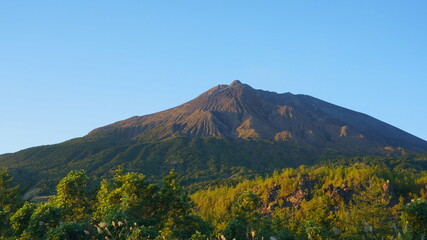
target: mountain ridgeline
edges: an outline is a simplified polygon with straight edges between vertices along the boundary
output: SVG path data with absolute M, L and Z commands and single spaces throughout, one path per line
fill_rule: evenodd
M 427 152 L 427 142 L 397 128 L 364 114 L 340 107 L 306 95 L 282 94 L 255 89 L 236 80 L 229 85 L 218 85 L 192 100 L 174 108 L 154 114 L 134 117 L 95 129 L 85 136 L 54 145 L 35 147 L 15 153 L 0 155 L 0 166 L 7 166 L 26 185 L 36 184 L 48 189 L 72 169 L 85 169 L 91 176 L 104 177 L 112 169 L 121 164 L 127 169 L 141 172 L 154 180 L 158 179 L 172 168 L 183 176 L 184 184 L 188 184 L 223 179 L 240 179 L 248 175 L 268 173 L 276 169 L 314 164 L 320 161 L 333 158 L 371 155 L 384 156 L 394 156 L 409 153 Z

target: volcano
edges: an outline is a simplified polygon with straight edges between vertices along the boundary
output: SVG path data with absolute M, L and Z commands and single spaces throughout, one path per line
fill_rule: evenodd
M 144 116 L 137 116 L 95 129 L 85 136 L 58 144 L 31 148 L 16 153 L 0 155 L 0 166 L 8 167 L 19 181 L 26 186 L 38 186 L 49 191 L 69 171 L 75 169 L 85 169 L 90 176 L 97 178 L 108 176 L 110 171 L 120 165 L 129 170 L 141 172 L 151 179 L 156 180 L 173 168 L 181 174 L 184 184 L 189 184 L 226 179 L 242 179 L 248 174 L 258 174 L 269 173 L 276 169 L 314 164 L 322 160 L 335 158 L 372 155 L 377 156 L 403 155 L 409 153 L 427 152 L 427 142 L 419 138 L 370 116 L 335 105 L 310 96 L 288 93 L 281 94 L 255 89 L 237 80 L 228 85 L 219 85 L 203 93 L 193 100 L 168 110 Z
M 92 131 L 89 135 L 105 136 L 143 141 L 159 141 L 179 136 L 192 137 L 222 137 L 230 139 L 280 141 L 291 141 L 319 148 L 328 148 L 345 153 L 371 153 L 385 154 L 392 151 L 427 152 L 427 145 L 425 141 L 397 128 L 364 114 L 340 107 L 306 95 L 296 95 L 289 93 L 278 94 L 261 90 L 257 90 L 236 80 L 229 85 L 219 85 L 202 94 L 193 100 L 172 109 L 150 115 L 133 117 Z

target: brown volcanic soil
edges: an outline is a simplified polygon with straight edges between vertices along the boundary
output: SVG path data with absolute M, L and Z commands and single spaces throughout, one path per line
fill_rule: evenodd
M 218 85 L 190 101 L 174 108 L 154 114 L 134 117 L 93 130 L 88 136 L 107 136 L 151 142 L 172 138 L 177 136 L 204 137 L 212 136 L 248 140 L 289 141 L 311 145 L 318 148 L 331 149 L 345 153 L 395 154 L 405 151 L 416 152 L 427 152 L 427 142 L 390 125 L 364 114 L 340 107 L 306 95 L 296 95 L 289 93 L 280 94 L 261 90 L 257 90 L 237 80 L 228 85 Z

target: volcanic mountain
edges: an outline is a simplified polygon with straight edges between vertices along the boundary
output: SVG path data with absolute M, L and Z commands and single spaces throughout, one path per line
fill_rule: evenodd
M 15 176 L 25 185 L 38 185 L 48 190 L 71 169 L 84 169 L 93 177 L 103 177 L 120 164 L 129 170 L 139 171 L 155 180 L 173 168 L 182 175 L 185 184 L 223 179 L 238 178 L 246 174 L 267 173 L 280 168 L 312 164 L 322 160 L 343 156 L 388 155 L 399 155 L 409 153 L 427 152 L 427 142 L 390 125 L 364 114 L 340 107 L 306 95 L 282 94 L 255 89 L 236 80 L 229 85 L 219 85 L 188 102 L 168 110 L 144 116 L 137 116 L 96 129 L 85 136 L 54 145 L 35 147 L 15 153 L 0 155 L 0 166 L 9 167 Z
M 109 136 L 146 141 L 158 141 L 179 136 L 196 137 L 222 137 L 232 139 L 278 141 L 291 141 L 320 148 L 328 148 L 345 153 L 372 153 L 385 154 L 391 151 L 427 152 L 427 142 L 392 126 L 364 114 L 349 110 L 306 95 L 294 95 L 290 93 L 279 94 L 255 89 L 237 80 L 228 85 L 219 85 L 202 94 L 193 100 L 174 108 L 154 114 L 139 117 L 135 117 L 93 130 L 89 135 Z

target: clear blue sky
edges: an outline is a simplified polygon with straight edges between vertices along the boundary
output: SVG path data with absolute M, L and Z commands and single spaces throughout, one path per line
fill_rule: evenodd
M 87 134 L 92 129 L 133 116 L 156 112 L 184 103 L 217 84 L 228 84 L 236 78 L 258 89 L 310 95 L 372 116 L 427 140 L 427 1 L 360 0 L 354 1 L 318 1 L 127 1 L 0 1 L 0 153 L 12 152 L 34 146 L 57 143 Z

